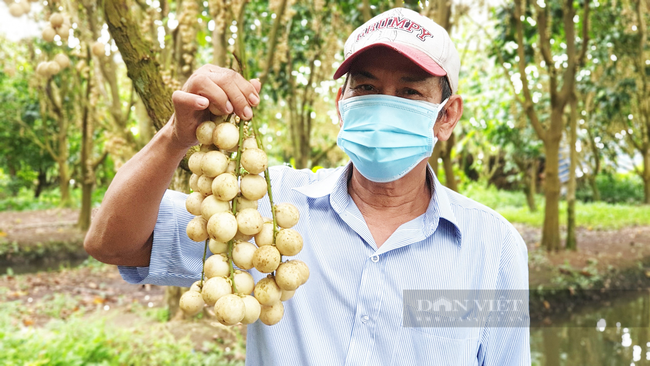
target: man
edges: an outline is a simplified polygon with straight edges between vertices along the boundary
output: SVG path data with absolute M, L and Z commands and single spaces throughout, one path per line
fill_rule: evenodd
M 310 265 L 311 278 L 285 305 L 284 319 L 270 328 L 257 322 L 248 327 L 247 365 L 530 365 L 528 327 L 474 326 L 420 326 L 413 324 L 414 304 L 404 300 L 409 290 L 528 290 L 527 250 L 517 231 L 495 212 L 445 188 L 437 180 L 426 162 L 436 140 L 447 140 L 462 114 L 462 98 L 452 93 L 458 89 L 459 57 L 446 31 L 432 21 L 408 9 L 394 9 L 377 16 L 356 30 L 345 43 L 345 60 L 334 76 L 348 75 L 337 99 L 342 128 L 337 141 L 353 162 L 334 170 L 298 171 L 283 166 L 271 170 L 275 202 L 292 202 L 301 211 L 301 219 L 295 229 L 302 233 L 305 242 L 303 251 L 297 257 Z M 230 71 L 210 65 L 200 68 L 173 97 L 176 114 L 145 148 L 119 170 L 84 242 L 89 253 L 101 261 L 120 265 L 121 274 L 128 282 L 186 286 L 199 278 L 203 244 L 190 241 L 184 232 L 191 215 L 185 211 L 184 194 L 166 190 L 179 161 L 196 141 L 194 130 L 208 116 L 207 109 L 224 115 L 233 112 L 245 119 L 252 118 L 252 107 L 259 103 L 260 84 L 256 79 L 249 82 Z M 260 212 L 270 216 L 268 201 L 260 200 Z M 252 270 L 256 281 L 264 276 Z

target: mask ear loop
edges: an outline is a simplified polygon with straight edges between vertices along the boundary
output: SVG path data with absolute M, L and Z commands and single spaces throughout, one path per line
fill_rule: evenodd
M 438 111 L 436 118 L 436 122 L 444 113 L 442 112 L 446 111 L 443 109 L 446 104 L 449 100 L 449 98 L 446 99 L 438 105 L 439 110 Z M 435 121 L 434 124 L 435 126 Z

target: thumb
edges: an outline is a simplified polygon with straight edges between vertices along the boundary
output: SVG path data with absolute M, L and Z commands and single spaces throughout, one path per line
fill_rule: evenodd
M 183 91 L 177 90 L 172 95 L 172 101 L 174 105 L 175 110 L 177 114 L 182 114 L 189 113 L 197 111 L 201 111 L 207 109 L 209 105 L 209 100 L 202 96 L 196 94 L 188 93 Z

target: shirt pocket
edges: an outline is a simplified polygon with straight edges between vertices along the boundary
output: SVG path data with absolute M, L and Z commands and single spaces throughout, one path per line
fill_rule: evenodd
M 479 329 L 466 327 L 401 327 L 399 337 L 393 353 L 390 365 L 399 366 L 415 365 L 458 366 L 473 366 L 478 364 L 477 358 Z

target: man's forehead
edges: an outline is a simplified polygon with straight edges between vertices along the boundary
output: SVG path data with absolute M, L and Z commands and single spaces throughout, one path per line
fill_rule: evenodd
M 392 77 L 397 77 L 402 82 L 413 83 L 434 80 L 436 77 L 425 72 L 417 72 L 401 70 L 388 70 Z M 371 68 L 360 68 L 358 69 L 351 69 L 349 75 L 350 79 L 354 80 L 363 79 L 378 80 L 387 73 L 380 70 L 374 70 Z

